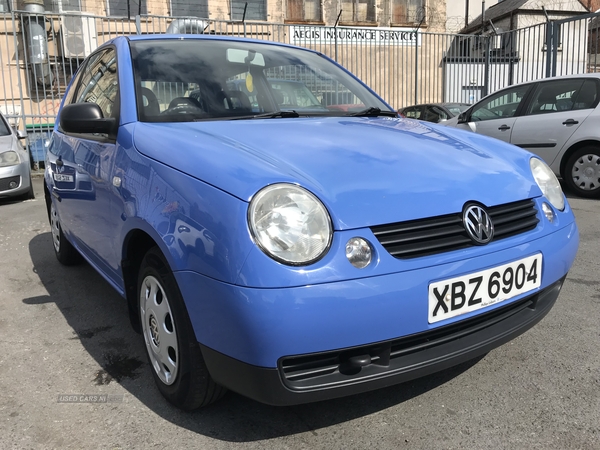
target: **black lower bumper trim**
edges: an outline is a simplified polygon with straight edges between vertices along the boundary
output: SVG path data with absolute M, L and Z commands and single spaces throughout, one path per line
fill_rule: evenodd
M 520 335 L 535 325 L 550 311 L 558 296 L 565 278 L 545 289 L 522 300 L 482 315 L 430 331 L 398 339 L 335 351 L 281 358 L 278 368 L 267 368 L 254 366 L 229 357 L 205 346 L 201 345 L 203 356 L 213 379 L 218 383 L 249 398 L 271 405 L 292 405 L 341 397 L 390 386 L 443 370 L 482 355 Z M 351 372 L 343 369 L 347 359 L 344 355 L 369 355 L 381 349 L 390 349 L 391 358 L 371 358 L 372 363 Z M 290 363 L 295 361 L 311 369 L 304 376 L 290 375 Z M 319 370 L 318 361 L 325 361 L 330 370 Z

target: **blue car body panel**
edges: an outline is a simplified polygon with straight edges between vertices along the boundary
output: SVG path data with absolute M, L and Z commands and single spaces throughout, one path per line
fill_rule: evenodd
M 504 305 L 499 303 L 480 311 L 431 325 L 427 322 L 427 287 L 429 282 L 466 274 L 541 252 L 544 258 L 541 290 L 565 275 L 575 258 L 579 237 L 576 227 L 573 223 L 539 239 L 493 253 L 439 265 L 426 265 L 418 269 L 365 278 L 279 289 L 246 288 L 223 283 L 190 271 L 177 272 L 176 276 L 186 299 L 188 310 L 196 327 L 198 341 L 218 351 L 250 364 L 265 367 L 276 367 L 278 359 L 284 356 L 312 353 L 373 343 L 422 332 L 452 323 Z M 510 301 L 519 301 L 519 296 Z
M 276 368 L 281 357 L 316 353 L 373 343 L 425 332 L 505 306 L 506 301 L 434 324 L 428 324 L 428 283 L 481 271 L 539 253 L 543 256 L 541 291 L 565 277 L 575 258 L 579 238 L 574 216 L 567 202 L 550 223 L 542 213 L 542 203 L 549 203 L 531 175 L 529 152 L 484 136 L 406 119 L 383 117 L 313 117 L 246 120 L 222 120 L 175 123 L 147 123 L 138 121 L 129 40 L 120 37 L 106 44 L 117 49 L 120 109 L 118 136 L 114 143 L 61 133 L 57 120 L 50 147 L 45 179 L 68 239 L 123 296 L 127 292 L 122 268 L 126 244 L 133 233 L 144 232 L 160 248 L 174 273 L 199 343 L 217 352 L 252 366 Z M 395 259 L 378 241 L 370 227 L 461 212 L 466 203 L 477 202 L 488 208 L 526 199 L 534 199 L 539 222 L 533 230 L 483 245 L 411 259 Z M 266 185 L 285 182 L 300 185 L 317 196 L 329 211 L 334 231 L 330 250 L 314 264 L 299 267 L 281 264 L 265 254 L 254 242 L 248 226 L 248 205 L 254 195 Z M 352 237 L 362 237 L 372 245 L 374 260 L 365 270 L 353 267 L 345 256 L 346 243 Z M 56 172 L 73 175 L 74 182 L 56 182 L 53 177 Z M 509 300 L 517 303 L 524 295 Z M 57 159 L 65 164 L 59 170 Z
M 159 159 L 165 148 L 169 148 L 168 164 L 178 170 L 226 190 L 246 202 L 262 187 L 279 182 L 297 183 L 316 194 L 330 211 L 335 230 L 348 229 L 434 216 L 460 211 L 466 202 L 473 199 L 473 191 L 479 191 L 477 200 L 487 207 L 541 195 L 537 185 L 532 185 L 529 156 L 512 146 L 485 138 L 470 141 L 472 133 L 457 134 L 462 140 L 445 136 L 442 128 L 433 128 L 416 121 L 402 119 L 330 117 L 321 119 L 317 118 L 166 124 L 137 124 L 134 134 L 136 148 L 151 159 Z M 479 187 L 484 185 L 490 188 L 482 191 Z

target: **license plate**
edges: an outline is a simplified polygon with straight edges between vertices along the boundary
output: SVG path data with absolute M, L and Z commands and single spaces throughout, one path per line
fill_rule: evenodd
M 74 178 L 73 179 L 73 175 L 64 174 L 60 174 L 54 173 L 54 180 L 58 182 L 73 182 Z
M 429 323 L 433 323 L 481 309 L 494 304 L 502 302 L 541 286 L 542 254 L 538 254 L 489 269 L 429 284 Z

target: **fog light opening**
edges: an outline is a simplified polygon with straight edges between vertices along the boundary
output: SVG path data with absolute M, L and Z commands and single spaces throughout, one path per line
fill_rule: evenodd
M 544 214 L 550 223 L 553 223 L 556 217 L 553 210 L 550 205 L 544 202 L 543 204 L 542 202 L 542 209 L 544 213 Z
M 366 267 L 372 262 L 372 249 L 370 243 L 365 239 L 358 237 L 353 237 L 346 243 L 346 256 L 351 264 L 355 267 L 361 269 Z

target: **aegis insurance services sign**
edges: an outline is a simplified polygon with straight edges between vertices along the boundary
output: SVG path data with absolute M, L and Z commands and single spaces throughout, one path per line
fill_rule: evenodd
M 297 45 L 317 43 L 332 44 L 336 42 L 347 44 L 374 44 L 401 45 L 410 46 L 421 45 L 420 39 L 420 35 L 416 30 L 407 28 L 386 28 L 374 27 L 370 28 L 328 27 L 294 26 L 290 26 L 291 40 L 290 44 Z

